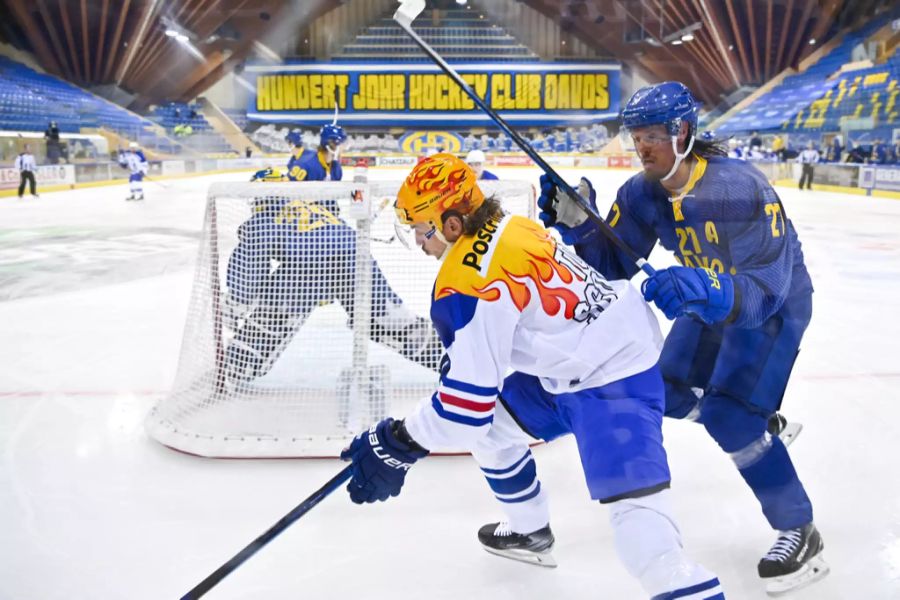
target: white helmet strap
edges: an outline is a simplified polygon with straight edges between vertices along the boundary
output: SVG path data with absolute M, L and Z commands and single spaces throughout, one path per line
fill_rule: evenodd
M 683 161 L 691 152 L 694 143 L 695 137 L 692 132 L 689 138 L 684 153 L 679 153 L 677 146 L 677 135 L 672 135 L 671 138 L 673 150 L 675 157 L 675 159 L 672 167 L 666 176 L 661 179 L 661 181 L 665 181 L 675 174 L 680 165 Z

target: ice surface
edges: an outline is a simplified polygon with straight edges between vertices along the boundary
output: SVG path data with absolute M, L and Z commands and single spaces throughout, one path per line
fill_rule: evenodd
M 191 283 L 191 267 L 202 222 L 206 188 L 212 180 L 248 178 L 241 174 L 169 181 L 167 190 L 148 182 L 145 203 L 125 202 L 125 185 L 45 194 L 38 201 L 0 200 L 0 600 L 154 599 L 179 597 L 339 471 L 341 464 L 332 460 L 208 460 L 175 453 L 146 438 L 141 422 L 152 404 L 165 393 L 174 375 Z M 819 600 L 900 599 L 900 482 L 898 478 L 900 354 L 900 201 L 783 188 L 778 190 L 799 232 L 816 289 L 813 315 L 783 408 L 806 428 L 790 451 L 811 497 L 832 570 L 827 580 L 788 597 Z M 490 556 L 477 545 L 476 530 L 500 514 L 472 459 L 432 457 L 414 467 L 402 496 L 383 505 L 359 507 L 335 493 L 206 596 L 219 599 L 394 598 L 513 600 L 642 598 L 640 590 L 615 560 L 605 508 L 588 499 L 573 441 L 565 440 L 535 450 L 543 481 L 551 496 L 559 569 L 540 569 Z M 667 420 L 665 427 L 678 518 L 689 552 L 719 574 L 730 599 L 764 598 L 754 565 L 774 539 L 753 497 L 728 459 L 699 426 Z M 563 171 L 572 180 L 586 173 L 607 201 L 628 171 Z M 536 170 L 499 167 L 499 176 L 537 181 Z M 370 169 L 370 177 L 399 179 L 403 171 Z M 654 266 L 673 262 L 664 253 L 651 256 Z

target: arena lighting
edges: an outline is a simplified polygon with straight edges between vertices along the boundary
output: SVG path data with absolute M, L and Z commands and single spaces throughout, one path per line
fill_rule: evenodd
M 174 29 L 168 27 L 165 31 L 165 35 L 169 37 L 177 37 L 180 33 Z
M 695 39 L 693 34 L 689 33 L 682 35 L 682 37 L 680 38 L 682 42 L 689 42 L 694 40 Z
M 466 5 L 467 1 L 468 0 L 456 0 L 456 4 L 461 5 Z
M 673 45 L 682 45 L 682 43 L 683 43 L 681 39 L 676 39 L 670 42 Z
M 814 45 L 816 44 L 816 40 L 815 38 L 811 38 L 808 42 L 809 45 Z

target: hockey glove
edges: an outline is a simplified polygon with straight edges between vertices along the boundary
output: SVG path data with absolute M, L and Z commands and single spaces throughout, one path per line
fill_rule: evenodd
M 565 243 L 571 245 L 577 243 L 585 233 L 594 227 L 592 223 L 588 222 L 588 216 L 582 208 L 569 195 L 562 191 L 550 180 L 547 174 L 540 176 L 541 194 L 538 200 L 538 205 L 541 210 L 539 217 L 545 226 L 557 229 Z M 581 178 L 577 190 L 582 197 L 589 201 L 591 207 L 596 214 L 596 192 L 587 178 Z
M 667 318 L 672 319 L 688 314 L 694 314 L 707 324 L 717 323 L 726 320 L 734 309 L 734 283 L 730 275 L 724 273 L 720 274 L 711 269 L 675 266 L 658 271 L 644 282 L 642 289 L 645 300 L 654 302 Z
M 341 454 L 341 460 L 352 461 L 351 469 L 352 476 L 347 488 L 352 501 L 357 504 L 385 501 L 390 497 L 399 495 L 408 470 L 417 460 L 426 456 L 430 452 L 414 442 L 406 431 L 403 421 L 395 421 L 390 417 L 374 425 L 367 431 L 356 436 L 349 446 Z

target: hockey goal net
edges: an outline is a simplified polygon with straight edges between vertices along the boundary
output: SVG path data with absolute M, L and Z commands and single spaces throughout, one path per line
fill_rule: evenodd
M 393 203 L 402 181 L 219 184 L 211 185 L 177 372 L 171 392 L 155 406 L 145 422 L 150 435 L 163 444 L 186 453 L 215 457 L 291 457 L 336 456 L 357 432 L 386 416 L 403 417 L 420 398 L 433 392 L 442 348 L 429 320 L 430 294 L 439 263 L 416 248 L 408 249 L 395 236 Z M 535 191 L 531 184 L 518 181 L 479 181 L 485 196 L 496 195 L 509 213 L 535 217 Z

